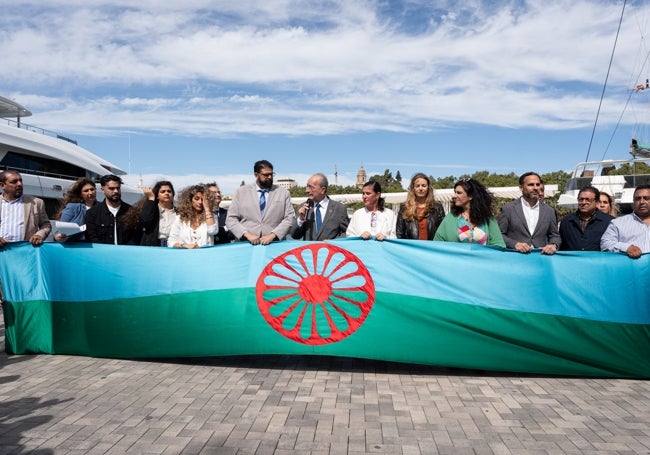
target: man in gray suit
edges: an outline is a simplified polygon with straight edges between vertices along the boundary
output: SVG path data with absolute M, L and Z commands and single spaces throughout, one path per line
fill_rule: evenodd
M 306 190 L 309 200 L 298 209 L 297 228 L 293 231 L 292 236 L 295 239 L 312 240 L 322 240 L 333 239 L 339 237 L 345 237 L 346 230 L 349 223 L 349 219 L 346 207 L 342 204 L 336 201 L 331 200 L 327 195 L 328 181 L 325 175 L 321 173 L 317 173 L 310 177 L 307 183 Z
M 237 240 L 248 241 L 253 245 L 267 245 L 275 240 L 283 240 L 295 224 L 295 214 L 289 193 L 286 189 L 273 185 L 273 165 L 268 161 L 262 160 L 256 162 L 254 166 L 255 183 L 240 187 L 237 191 L 228 210 L 226 221 L 226 226 Z
M 10 242 L 28 241 L 35 246 L 41 245 L 51 230 L 51 224 L 47 216 L 43 200 L 23 194 L 23 181 L 19 172 L 11 170 L 0 172 L 0 188 L 2 192 L 0 199 L 0 247 Z
M 534 248 L 541 248 L 542 254 L 554 254 L 559 248 L 561 242 L 559 233 L 556 213 L 553 208 L 541 202 L 540 197 L 543 186 L 540 176 L 533 172 L 528 172 L 519 177 L 519 187 L 522 193 L 520 198 L 503 206 L 498 223 L 507 247 L 523 253 L 528 253 Z

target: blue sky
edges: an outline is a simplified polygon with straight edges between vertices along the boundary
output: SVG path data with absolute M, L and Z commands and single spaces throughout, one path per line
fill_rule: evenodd
M 394 1 L 186 0 L 179 2 L 144 0 L 14 0 L 3 5 L 0 26 L 3 71 L 0 94 L 20 102 L 34 114 L 23 121 L 76 138 L 80 145 L 131 172 L 127 182 L 150 184 L 161 178 L 171 179 L 179 188 L 197 181 L 217 180 L 226 193 L 232 193 L 242 180 L 252 182 L 252 164 L 259 159 L 271 160 L 279 177 L 291 177 L 303 184 L 312 172 L 325 172 L 333 183 L 336 166 L 339 184 L 352 184 L 361 164 L 371 176 L 388 168 L 407 179 L 420 170 L 439 178 L 485 170 L 498 173 L 567 170 L 585 160 L 623 4 L 615 1 Z M 631 137 L 650 139 L 641 124 L 648 125 L 650 90 L 634 93 L 630 89 L 649 76 L 645 38 L 650 28 L 648 6 L 633 0 L 627 6 L 589 159 L 625 158 Z

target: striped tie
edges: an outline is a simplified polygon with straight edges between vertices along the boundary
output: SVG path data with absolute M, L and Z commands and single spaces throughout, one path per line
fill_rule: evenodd
M 266 205 L 266 194 L 267 190 L 257 190 L 261 193 L 260 196 L 259 202 L 261 215 L 263 216 L 264 214 L 265 209 Z

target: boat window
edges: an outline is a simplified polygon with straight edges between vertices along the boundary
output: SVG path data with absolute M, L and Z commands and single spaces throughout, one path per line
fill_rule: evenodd
M 87 177 L 93 179 L 99 177 L 96 173 L 90 172 L 83 168 L 72 164 L 57 160 L 43 157 L 38 157 L 10 151 L 0 160 L 0 168 L 5 169 L 9 168 L 17 170 L 24 173 L 69 179 L 76 179 L 80 177 Z

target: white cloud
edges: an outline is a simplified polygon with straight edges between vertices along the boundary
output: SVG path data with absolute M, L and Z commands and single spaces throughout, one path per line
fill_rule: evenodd
M 229 137 L 240 134 L 324 135 L 364 131 L 429 131 L 460 123 L 551 129 L 570 129 L 591 124 L 607 67 L 621 8 L 620 3 L 582 1 L 474 2 L 403 2 L 400 14 L 387 15 L 383 1 L 201 1 L 167 2 L 134 0 L 85 2 L 80 0 L 50 0 L 44 8 L 41 2 L 19 0 L 4 6 L 0 24 L 0 37 L 6 86 L 49 127 L 80 134 L 107 134 L 128 129 L 201 136 Z M 636 5 L 627 6 L 631 13 L 623 27 L 610 86 L 621 90 L 610 92 L 601 122 L 615 123 L 625 101 L 625 88 L 633 85 L 639 29 L 635 14 L 643 14 Z M 417 20 L 425 24 L 419 29 L 408 21 Z

